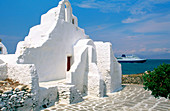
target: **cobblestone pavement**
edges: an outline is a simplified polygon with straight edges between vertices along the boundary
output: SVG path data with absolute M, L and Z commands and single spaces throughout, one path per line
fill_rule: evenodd
M 51 107 L 44 110 L 42 111 L 170 111 L 170 100 L 163 98 L 155 99 L 151 94 L 151 92 L 147 91 L 144 90 L 142 85 L 126 85 L 122 86 L 124 87 L 121 91 L 113 93 L 108 95 L 108 97 L 100 98 L 98 98 L 86 97 L 84 101 L 76 104 L 67 105 L 63 104 L 56 104 L 56 105 Z

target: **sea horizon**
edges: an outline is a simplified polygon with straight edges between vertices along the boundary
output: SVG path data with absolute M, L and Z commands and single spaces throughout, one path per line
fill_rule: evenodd
M 170 59 L 146 59 L 148 60 L 144 63 L 121 63 L 122 67 L 122 74 L 124 75 L 128 74 L 126 75 L 135 74 L 144 73 L 146 71 L 151 71 L 155 69 L 153 68 L 157 68 L 160 64 L 167 63 L 165 64 L 170 64 Z

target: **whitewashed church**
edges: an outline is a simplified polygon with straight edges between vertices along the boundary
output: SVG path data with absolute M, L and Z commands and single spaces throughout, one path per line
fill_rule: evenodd
M 29 84 L 32 88 L 32 94 L 36 95 L 32 103 L 37 102 L 37 106 L 38 108 L 45 104 L 49 103 L 49 106 L 55 103 L 57 100 L 63 103 L 75 103 L 83 100 L 82 96 L 103 97 L 109 93 L 117 91 L 121 89 L 121 76 L 122 78 L 121 65 L 117 61 L 117 60 L 114 56 L 111 43 L 107 42 L 97 41 L 93 41 L 89 36 L 85 34 L 85 31 L 78 26 L 78 22 L 77 17 L 72 14 L 72 8 L 70 2 L 67 0 L 61 0 L 58 5 L 59 6 L 50 10 L 45 14 L 41 16 L 41 21 L 40 25 L 35 26 L 30 29 L 28 36 L 26 36 L 24 41 L 19 42 L 15 54 L 0 55 L 0 66 L 6 66 L 6 77 L 16 80 L 24 84 Z M 68 94 L 67 98 L 63 98 L 61 97 Z

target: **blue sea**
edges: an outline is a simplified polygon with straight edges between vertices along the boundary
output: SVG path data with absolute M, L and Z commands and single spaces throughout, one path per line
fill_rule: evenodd
M 122 67 L 122 73 L 125 74 L 133 74 L 144 73 L 144 72 L 149 70 L 150 71 L 154 70 L 154 68 L 155 68 L 161 64 L 166 63 L 166 64 L 170 64 L 170 59 L 146 59 L 148 60 L 144 63 L 121 63 Z

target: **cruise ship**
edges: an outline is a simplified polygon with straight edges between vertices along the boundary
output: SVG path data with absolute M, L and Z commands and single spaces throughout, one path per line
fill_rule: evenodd
M 121 57 L 117 57 L 118 62 L 121 63 L 142 63 L 146 62 L 146 59 L 142 59 L 138 57 L 133 55 L 131 56 L 127 56 L 124 54 L 123 53 Z

